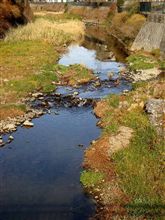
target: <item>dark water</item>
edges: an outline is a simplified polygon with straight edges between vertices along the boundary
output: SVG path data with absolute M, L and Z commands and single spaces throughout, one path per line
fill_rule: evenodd
M 51 114 L 47 114 L 39 118 L 33 120 L 34 128 L 29 129 L 19 128 L 17 132 L 13 133 L 14 141 L 10 144 L 0 149 L 0 220 L 76 220 L 83 220 L 87 219 L 94 214 L 95 210 L 94 202 L 89 198 L 85 194 L 79 180 L 80 179 L 81 165 L 85 148 L 89 145 L 92 140 L 98 138 L 100 134 L 100 130 L 96 126 L 97 121 L 92 112 L 92 107 L 75 107 L 71 108 L 63 107 L 52 107 Z M 58 63 L 68 65 L 78 63 L 85 65 L 93 70 L 100 78 L 103 81 L 107 80 L 107 73 L 111 71 L 115 72 L 114 77 L 118 76 L 119 67 L 124 65 L 120 63 L 99 61 L 96 57 L 96 52 L 79 46 L 71 46 L 68 53 L 62 57 Z M 99 88 L 95 88 L 91 85 L 74 89 L 67 87 L 63 88 L 59 87 L 58 91 L 68 94 L 78 90 L 80 97 L 86 97 L 99 98 L 111 93 L 118 93 L 125 89 L 131 88 L 127 82 L 121 81 L 120 85 L 115 87 L 112 82 L 107 81 Z M 59 111 L 59 116 L 53 113 Z M 85 147 L 78 147 L 80 143 Z
M 50 115 L 46 115 L 38 119 L 33 120 L 35 127 L 32 129 L 19 128 L 17 132 L 14 135 L 15 141 L 0 151 L 0 211 L 1 209 L 0 220 L 11 219 L 18 220 L 26 219 L 30 220 L 37 219 L 86 219 L 94 210 L 93 202 L 86 197 L 79 182 L 81 166 L 80 167 L 83 156 L 84 149 L 89 145 L 90 141 L 98 137 L 100 132 L 98 128 L 95 125 L 97 121 L 91 112 L 92 108 L 74 108 L 72 109 L 60 109 L 60 114 L 56 116 L 53 112 L 55 108 Z M 78 147 L 79 144 L 83 144 L 85 147 Z

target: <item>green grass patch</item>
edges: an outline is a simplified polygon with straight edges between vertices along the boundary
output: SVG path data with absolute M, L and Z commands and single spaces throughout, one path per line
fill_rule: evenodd
M 120 100 L 119 97 L 121 96 L 114 94 L 110 94 L 107 98 L 108 104 L 110 107 L 117 108 L 119 105 Z
M 81 174 L 80 178 L 80 182 L 84 185 L 82 186 L 89 187 L 94 187 L 96 185 L 100 184 L 104 178 L 104 174 L 99 172 L 89 171 L 83 171 Z
M 160 61 L 159 64 L 161 70 L 165 70 L 165 59 L 164 61 Z
M 40 73 L 29 76 L 24 79 L 18 80 L 12 80 L 9 82 L 7 87 L 11 90 L 16 91 L 19 97 L 20 94 L 21 96 L 25 94 L 34 90 L 40 89 L 41 90 L 44 92 L 50 92 L 54 90 L 55 90 L 55 86 L 50 83 L 53 81 L 57 81 L 57 77 L 55 74 L 54 68 L 55 66 L 53 63 L 52 65 L 48 64 L 50 65 L 45 65 L 40 72 Z
M 139 111 L 134 111 L 126 114 L 123 119 L 123 124 L 134 129 L 134 135 L 128 148 L 118 152 L 113 156 L 114 161 L 116 165 L 116 170 L 119 176 L 120 180 L 120 184 L 123 190 L 131 197 L 132 201 L 127 207 L 130 214 L 138 216 L 143 215 L 149 215 L 154 216 L 158 213 L 162 214 L 163 200 L 162 192 L 163 188 L 163 176 L 162 159 L 164 142 L 158 138 L 156 131 L 150 123 L 148 118 L 146 114 Z
M 139 216 L 145 217 L 147 219 L 163 219 L 161 216 L 165 210 L 163 193 L 164 189 L 164 175 L 163 171 L 164 163 L 163 156 L 164 158 L 164 150 L 165 142 L 158 135 L 155 129 L 149 120 L 148 116 L 143 109 L 139 106 L 131 110 L 126 110 L 133 104 L 135 104 L 135 97 L 139 96 L 139 103 L 143 101 L 144 103 L 149 98 L 146 94 L 151 93 L 154 85 L 150 82 L 141 82 L 134 84 L 133 90 L 126 96 L 108 96 L 106 100 L 109 108 L 102 120 L 104 127 L 103 133 L 104 132 L 109 135 L 111 135 L 117 132 L 120 126 L 124 126 L 132 128 L 134 132 L 131 140 L 129 146 L 115 153 L 112 158 L 114 162 L 117 175 L 119 178 L 119 184 L 123 191 L 130 197 L 131 201 L 126 207 L 129 214 L 135 218 Z M 120 101 L 126 101 L 129 105 L 125 108 L 119 108 Z
M 139 54 L 132 54 L 134 55 L 130 55 L 127 59 L 128 62 L 131 70 L 140 70 L 151 69 L 158 66 L 158 62 L 156 60 L 146 56 Z
M 59 73 L 61 77 L 68 78 L 69 82 L 69 84 L 74 85 L 72 84 L 77 84 L 85 82 L 90 80 L 94 78 L 93 72 L 85 67 L 85 66 L 78 64 L 74 64 L 76 65 L 71 65 L 67 67 L 67 66 L 60 65 L 56 65 L 55 70 L 55 72 Z

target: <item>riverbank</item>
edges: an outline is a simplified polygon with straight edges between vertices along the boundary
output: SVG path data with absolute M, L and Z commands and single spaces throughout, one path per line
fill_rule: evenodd
M 5 39 L 0 42 L 0 54 L 1 58 L 0 62 L 1 70 L 1 86 L 0 90 L 1 96 L 1 105 L 0 110 L 1 120 L 10 117 L 14 117 L 22 115 L 26 112 L 27 108 L 24 102 L 25 97 L 27 97 L 29 93 L 38 91 L 48 93 L 55 90 L 56 86 L 56 83 L 60 84 L 65 84 L 66 82 L 71 85 L 84 83 L 94 78 L 93 74 L 91 71 L 80 65 L 74 65 L 67 68 L 56 64 L 62 52 L 64 52 L 69 44 L 75 42 L 79 42 L 83 39 L 84 33 L 84 26 L 82 22 L 76 19 L 69 19 L 62 15 L 59 20 L 59 15 L 51 15 L 37 17 L 34 22 L 22 27 L 19 27 L 10 31 L 7 35 Z
M 163 175 L 163 164 L 165 127 L 164 115 L 165 103 L 165 94 L 164 61 L 153 57 L 153 55 L 136 53 L 127 58 L 129 65 L 129 72 L 126 70 L 122 72 L 133 80 L 133 87 L 132 91 L 124 93 L 120 95 L 111 95 L 97 103 L 94 109 L 94 113 L 100 118 L 98 124 L 102 129 L 102 136 L 97 140 L 92 142 L 91 146 L 86 151 L 83 166 L 86 170 L 81 173 L 81 182 L 90 194 L 92 194 L 98 203 L 98 214 L 94 217 L 97 219 L 112 219 L 116 218 L 121 219 L 163 219 L 164 213 Z

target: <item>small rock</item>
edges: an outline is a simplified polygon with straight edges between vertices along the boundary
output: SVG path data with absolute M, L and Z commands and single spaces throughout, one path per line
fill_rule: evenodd
M 1 138 L 0 141 L 0 147 L 4 146 L 5 144 Z
M 114 73 L 112 72 L 108 72 L 110 73 L 107 73 L 108 78 L 111 79 L 114 75 Z
M 114 55 L 111 59 L 111 61 L 116 61 L 116 57 Z
M 83 147 L 85 145 L 81 144 L 78 144 L 79 147 Z
M 94 139 L 91 143 L 92 145 L 96 143 L 96 141 Z
M 37 99 L 41 100 L 44 100 L 44 97 L 40 97 Z
M 33 123 L 28 120 L 27 120 L 22 124 L 25 126 L 29 127 L 33 127 L 35 125 Z
M 127 90 L 123 90 L 123 93 L 128 93 L 130 91 L 126 89 Z
M 50 82 L 53 84 L 51 85 L 56 85 L 58 83 L 54 81 Z
M 94 84 L 95 87 L 100 87 L 101 85 L 100 81 L 96 81 Z
M 6 83 L 10 81 L 7 79 L 2 80 L 5 82 L 3 83 Z
M 77 92 L 74 92 L 73 95 L 76 96 L 80 93 Z
M 37 92 L 38 93 L 34 93 L 33 92 L 32 97 L 37 98 L 43 96 L 43 93 Z
M 8 139 L 12 141 L 13 139 L 14 141 L 14 138 L 11 134 Z
M 61 93 L 55 93 L 55 95 L 56 97 L 60 97 L 61 95 Z

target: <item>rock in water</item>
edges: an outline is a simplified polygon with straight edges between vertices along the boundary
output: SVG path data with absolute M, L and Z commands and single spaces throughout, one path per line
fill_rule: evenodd
M 29 127 L 33 127 L 35 125 L 33 123 L 27 120 L 23 123 L 24 126 Z
M 15 139 L 14 138 L 11 134 L 8 139 L 11 141 Z

